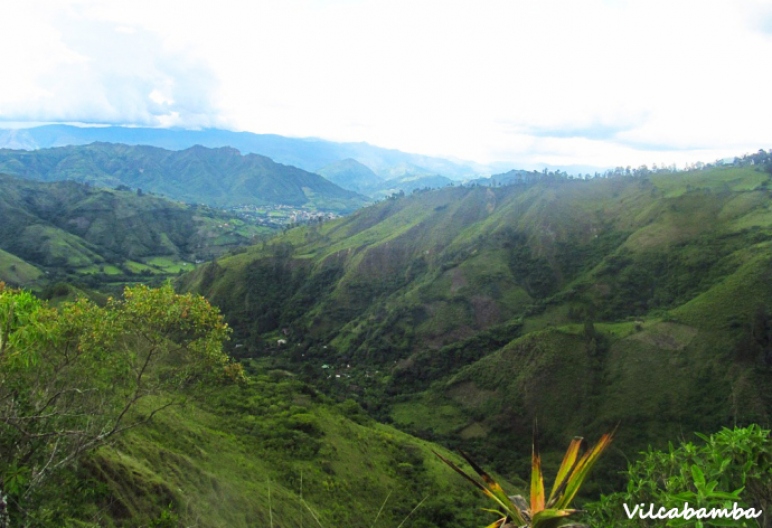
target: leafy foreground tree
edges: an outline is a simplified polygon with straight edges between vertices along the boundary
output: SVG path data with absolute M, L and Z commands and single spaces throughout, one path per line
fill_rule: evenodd
M 559 469 L 549 497 L 545 497 L 545 491 L 540 457 L 534 442 L 532 456 L 532 469 L 530 485 L 530 505 L 522 496 L 508 496 L 500 485 L 465 454 L 461 454 L 483 480 L 481 482 L 469 475 L 452 462 L 435 452 L 438 457 L 478 488 L 496 503 L 497 509 L 489 510 L 501 517 L 486 528 L 535 528 L 580 527 L 566 519 L 581 511 L 569 508 L 572 502 L 596 461 L 612 441 L 612 434 L 605 434 L 592 448 L 579 455 L 584 443 L 581 437 L 574 438 L 570 444 Z
M 710 436 L 696 434 L 705 444 L 697 445 L 688 441 L 675 448 L 671 443 L 667 452 L 650 450 L 627 469 L 628 483 L 625 491 L 605 496 L 598 502 L 588 506 L 593 528 L 621 528 L 665 526 L 723 526 L 772 527 L 772 438 L 769 431 L 754 424 L 744 428 L 724 429 Z M 682 518 L 664 519 L 642 518 L 635 509 L 636 505 L 646 515 L 652 503 L 656 512 L 662 507 L 664 512 L 675 510 L 682 514 L 685 504 L 697 513 L 702 508 L 707 515 L 714 509 L 733 511 L 739 508 L 747 511 L 751 508 L 763 514 L 756 519 L 712 518 L 703 520 Z M 628 517 L 627 510 L 635 514 Z
M 243 376 L 238 365 L 229 363 L 221 346 L 229 331 L 218 311 L 199 296 L 175 294 L 170 285 L 157 289 L 140 286 L 126 289 L 122 300 L 110 299 L 104 308 L 81 299 L 52 309 L 28 292 L 10 289 L 0 282 L 0 501 L 0 525 L 10 522 L 14 526 L 64 525 L 62 487 L 83 456 L 129 429 L 145 423 L 163 409 L 182 402 L 191 389 Z

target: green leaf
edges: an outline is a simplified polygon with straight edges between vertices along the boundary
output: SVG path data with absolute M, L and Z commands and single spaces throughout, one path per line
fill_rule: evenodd
M 570 474 L 574 469 L 577 463 L 580 449 L 584 446 L 585 442 L 582 437 L 574 437 L 569 446 L 565 454 L 554 483 L 547 503 L 547 507 L 553 506 L 558 496 L 565 488 Z
M 705 478 L 704 474 L 700 468 L 696 465 L 692 465 L 691 470 L 692 476 L 696 485 L 699 490 L 705 487 Z

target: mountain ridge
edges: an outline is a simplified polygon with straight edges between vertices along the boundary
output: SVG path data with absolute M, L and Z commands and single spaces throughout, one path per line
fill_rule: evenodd
M 124 185 L 164 195 L 172 199 L 221 207 L 248 205 L 286 205 L 308 207 L 339 212 L 349 212 L 366 203 L 366 198 L 341 188 L 319 176 L 301 169 L 276 163 L 269 158 L 255 154 L 243 155 L 234 147 L 221 147 L 213 149 L 198 145 L 177 152 L 151 146 L 137 146 L 97 142 L 86 145 L 59 147 L 30 151 L 0 149 L 0 171 L 26 178 L 44 181 L 75 180 L 105 187 Z
M 105 127 L 82 127 L 58 124 L 22 129 L 10 129 L 0 130 L 0 148 L 8 146 L 35 149 L 84 144 L 100 141 L 138 145 L 142 144 L 156 146 L 172 150 L 182 150 L 198 143 L 211 148 L 226 146 L 234 147 L 242 152 L 264 155 L 280 163 L 297 167 L 310 172 L 314 172 L 326 166 L 347 158 L 355 159 L 383 176 L 388 174 L 389 169 L 400 164 L 412 164 L 434 173 L 441 173 L 453 179 L 460 180 L 476 176 L 479 171 L 472 162 L 458 162 L 436 157 L 407 153 L 394 149 L 381 148 L 364 142 L 353 142 L 341 143 L 315 138 L 294 138 L 271 134 L 260 134 L 214 129 L 190 130 L 111 126 Z
M 569 429 L 595 436 L 634 416 L 635 425 L 620 430 L 619 449 L 630 455 L 682 430 L 713 430 L 734 420 L 770 423 L 772 405 L 765 391 L 771 386 L 772 342 L 759 337 L 771 314 L 772 218 L 768 205 L 772 176 L 761 169 L 726 167 L 711 170 L 587 180 L 546 177 L 495 187 L 453 187 L 388 199 L 337 221 L 290 231 L 263 246 L 217 262 L 181 278 L 181 287 L 205 293 L 227 316 L 241 343 L 240 356 L 266 358 L 305 373 L 307 380 L 337 395 L 356 398 L 372 415 L 395 422 L 408 431 L 474 452 L 503 472 L 528 468 L 531 422 L 538 417 L 546 453 L 570 440 Z M 318 376 L 323 363 L 343 370 L 347 377 L 327 382 Z M 284 353 L 270 345 L 280 335 L 290 343 Z M 656 389 L 645 393 L 643 379 Z

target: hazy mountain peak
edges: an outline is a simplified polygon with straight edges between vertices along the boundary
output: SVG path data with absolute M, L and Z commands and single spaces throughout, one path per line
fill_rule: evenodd
M 382 182 L 382 178 L 375 173 L 367 166 L 351 158 L 346 158 L 326 166 L 316 172 L 337 185 L 343 188 L 357 192 L 368 192 L 374 189 Z

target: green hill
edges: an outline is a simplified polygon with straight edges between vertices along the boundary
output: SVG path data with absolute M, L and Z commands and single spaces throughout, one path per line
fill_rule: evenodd
M 485 504 L 473 491 L 431 452 L 442 448 L 371 420 L 351 401 L 338 406 L 282 372 L 270 372 L 243 386 L 220 389 L 208 395 L 209 402 L 190 402 L 183 408 L 174 408 L 159 415 L 150 426 L 134 432 L 90 458 L 82 474 L 104 486 L 103 495 L 85 509 L 101 513 L 103 523 L 111 521 L 117 526 L 137 526 L 159 517 L 165 509 L 174 513 L 181 521 L 206 526 L 228 528 L 270 526 L 271 518 L 274 526 L 318 526 L 315 515 L 323 527 L 369 527 L 383 505 L 378 522 L 379 526 L 398 526 L 425 497 L 426 501 L 410 516 L 410 525 L 439 528 L 449 525 L 472 528 L 480 525 L 479 507 Z
M 367 201 L 364 197 L 343 189 L 317 175 L 294 167 L 278 164 L 268 158 L 254 154 L 243 156 L 235 149 L 227 147 L 212 149 L 196 146 L 179 151 L 171 151 L 149 146 L 134 146 L 106 143 L 93 143 L 85 146 L 71 146 L 29 151 L 0 149 L 0 172 L 28 179 L 46 181 L 74 180 L 102 187 L 114 188 L 121 185 L 152 192 L 176 200 L 219 207 L 240 206 L 283 205 L 338 212 L 349 212 L 363 205 Z
M 616 464 L 650 444 L 660 446 L 686 432 L 714 430 L 723 423 L 770 423 L 772 366 L 770 266 L 772 262 L 772 221 L 768 172 L 732 167 L 682 173 L 586 180 L 546 177 L 502 187 L 447 188 L 384 201 L 335 222 L 295 230 L 242 254 L 219 260 L 183 278 L 181 287 L 201 291 L 223 310 L 237 333 L 235 354 L 266 358 L 299 373 L 329 393 L 358 399 L 369 412 L 422 436 L 469 449 L 508 475 L 521 474 L 528 463 L 530 432 L 537 417 L 549 462 L 574 434 L 596 435 L 621 423 Z
M 65 275 L 75 278 L 107 281 L 174 274 L 193 266 L 197 260 L 210 259 L 238 246 L 251 242 L 254 237 L 271 231 L 247 223 L 236 216 L 201 206 L 188 206 L 155 196 L 139 195 L 134 192 L 95 188 L 76 182 L 43 183 L 17 179 L 6 175 L 0 175 L 0 184 L 3 190 L 0 201 L 0 280 L 19 285 L 32 285 L 45 279 L 62 279 Z
M 169 285 L 156 290 L 141 286 L 126 289 L 122 298 L 109 298 L 101 307 L 82 299 L 52 308 L 25 291 L 10 290 L 0 283 L 0 401 L 0 521 L 9 526 L 146 527 L 196 526 L 208 527 L 303 526 L 396 526 L 410 518 L 410 525 L 428 528 L 476 526 L 481 497 L 469 492 L 467 484 L 431 452 L 444 449 L 373 421 L 351 400 L 338 404 L 286 371 L 267 369 L 257 364 L 246 365 L 252 377 L 222 354 L 222 344 L 229 333 L 218 312 L 197 296 L 175 294 Z
M 38 268 L 11 254 L 0 249 L 0 278 L 6 282 L 14 284 L 28 284 L 33 282 L 43 274 Z

